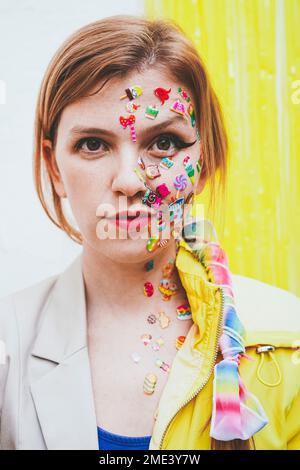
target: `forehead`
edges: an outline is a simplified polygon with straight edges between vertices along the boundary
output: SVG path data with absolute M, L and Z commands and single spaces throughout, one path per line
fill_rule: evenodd
M 179 99 L 187 109 L 188 103 L 178 94 L 178 88 L 180 87 L 187 92 L 193 104 L 192 96 L 190 90 L 161 71 L 156 69 L 150 69 L 143 73 L 134 73 L 124 78 L 113 79 L 108 82 L 104 88 L 96 93 L 78 100 L 65 108 L 62 114 L 60 124 L 71 129 L 74 125 L 79 126 L 96 126 L 109 129 L 117 129 L 122 128 L 119 121 L 120 115 L 125 117 L 130 114 L 134 114 L 136 119 L 136 126 L 142 127 L 151 126 L 152 123 L 158 124 L 160 121 L 172 118 L 178 118 L 179 114 L 171 111 L 170 108 L 174 102 Z M 133 100 L 129 99 L 126 94 L 126 90 L 136 85 L 142 88 L 142 94 Z M 153 93 L 156 88 L 163 88 L 167 90 L 171 89 L 169 95 L 169 99 L 162 104 L 161 99 Z M 159 111 L 156 119 L 148 119 L 145 115 L 146 107 L 151 107 L 155 106 Z M 129 103 L 139 105 L 139 107 L 135 112 L 131 112 L 125 107 Z M 188 124 L 187 114 L 182 120 L 182 124 Z M 98 85 L 91 93 L 98 89 Z M 121 96 L 126 97 L 120 100 Z M 178 123 L 180 123 L 180 119 L 177 119 Z

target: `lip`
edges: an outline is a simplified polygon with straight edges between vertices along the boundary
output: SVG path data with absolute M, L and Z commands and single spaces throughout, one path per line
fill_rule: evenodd
M 147 211 L 138 209 L 133 211 L 132 209 L 127 211 L 122 211 L 115 214 L 115 216 L 107 217 L 108 221 L 128 231 L 135 231 L 139 232 L 141 228 L 145 227 L 150 223 L 151 219 L 151 213 Z

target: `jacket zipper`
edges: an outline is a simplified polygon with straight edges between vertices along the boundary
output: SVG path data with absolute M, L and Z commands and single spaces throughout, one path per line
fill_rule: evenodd
M 224 303 L 224 292 L 222 287 L 220 287 L 221 297 L 221 308 L 220 317 L 217 330 L 217 338 L 214 359 L 212 363 L 213 364 L 205 380 L 193 395 L 190 397 L 183 403 L 172 417 L 168 423 L 163 433 L 159 446 L 159 450 L 161 450 L 163 441 L 169 427 L 171 423 L 180 410 L 190 402 L 202 389 L 207 383 L 213 370 L 217 356 L 218 352 L 219 341 L 221 329 L 223 315 Z

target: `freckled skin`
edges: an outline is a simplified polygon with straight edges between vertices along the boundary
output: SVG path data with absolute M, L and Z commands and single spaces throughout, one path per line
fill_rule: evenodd
M 149 147 L 161 133 L 169 132 L 176 133 L 185 143 L 197 140 L 196 127 L 192 127 L 190 118 L 187 111 L 181 121 L 148 137 L 140 138 L 141 131 L 178 114 L 169 109 L 178 98 L 187 108 L 188 104 L 177 92 L 179 85 L 192 96 L 187 88 L 165 76 L 161 71 L 154 69 L 143 74 L 134 73 L 131 77 L 111 82 L 107 88 L 95 95 L 81 99 L 64 109 L 59 125 L 55 155 L 61 178 L 56 184 L 57 191 L 67 196 L 76 220 L 86 243 L 94 249 L 114 259 L 118 252 L 118 258 L 127 259 L 134 254 L 135 260 L 147 260 L 154 256 L 146 250 L 147 238 L 133 239 L 118 239 L 118 229 L 115 239 L 98 240 L 96 232 L 96 225 L 100 218 L 96 216 L 96 210 L 99 204 L 108 204 L 117 211 L 119 210 L 119 196 L 127 197 L 127 208 L 140 204 L 146 188 L 133 169 L 137 167 L 147 182 L 148 187 L 155 191 L 157 186 L 164 183 L 171 193 L 162 201 L 168 203 L 175 199 L 177 191 L 174 186 L 175 176 L 184 175 L 187 179 L 187 185 L 184 191 L 180 192 L 180 197 L 185 197 L 192 191 L 193 186 L 184 168 L 183 159 L 188 153 L 195 171 L 195 178 L 197 179 L 196 163 L 200 154 L 200 144 L 198 140 L 193 146 L 177 150 L 170 140 L 170 151 L 160 151 L 156 141 L 152 146 L 153 150 L 149 151 Z M 108 151 L 103 146 L 93 152 L 79 152 L 74 149 L 75 138 L 70 136 L 70 131 L 74 126 L 95 127 L 107 129 L 115 133 L 116 139 L 95 134 L 95 138 L 103 139 L 109 146 Z M 140 106 L 133 112 L 135 119 L 136 142 L 132 141 L 129 125 L 125 130 L 119 121 L 120 116 L 130 116 L 125 106 L 130 102 Z M 131 102 L 127 97 L 121 101 L 120 97 L 125 95 L 125 89 L 136 84 L 141 85 L 143 94 Z M 163 103 L 153 92 L 158 86 L 170 90 L 169 99 Z M 148 165 L 158 165 L 161 175 L 153 179 L 147 178 L 147 169 Z M 146 107 L 155 105 L 160 111 L 154 120 L 145 117 Z M 171 169 L 163 169 L 158 164 L 164 156 L 170 156 L 174 163 Z M 137 163 L 140 156 L 147 168 L 143 171 Z M 85 137 L 93 137 L 81 135 L 75 139 Z M 85 143 L 84 149 L 88 150 Z

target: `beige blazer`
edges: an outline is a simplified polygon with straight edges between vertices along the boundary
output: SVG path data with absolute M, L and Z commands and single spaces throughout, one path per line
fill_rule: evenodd
M 82 252 L 62 273 L 47 278 L 36 284 L 0 299 L 0 449 L 50 449 L 98 449 L 97 426 L 87 345 L 85 288 L 82 273 Z M 260 313 L 259 302 L 264 298 L 273 299 L 271 311 L 273 327 L 278 322 L 277 329 L 281 328 L 280 321 L 285 322 L 282 313 L 289 302 L 293 316 L 292 325 L 300 324 L 299 300 L 296 296 L 280 289 L 243 276 L 232 275 L 238 308 L 242 321 L 250 323 L 251 328 L 263 329 L 270 324 L 271 319 Z M 254 304 L 249 305 L 249 289 L 253 291 L 251 298 Z M 243 298 L 247 299 L 247 303 L 243 303 Z

